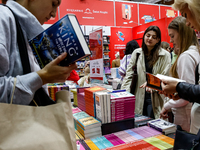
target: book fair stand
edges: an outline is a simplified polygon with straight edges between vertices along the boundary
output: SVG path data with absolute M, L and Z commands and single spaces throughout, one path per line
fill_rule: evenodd
M 162 40 L 170 43 L 167 29 L 168 25 L 173 18 L 179 15 L 179 12 L 172 10 L 172 7 L 161 5 L 151 5 L 142 3 L 103 1 L 93 1 L 89 0 L 84 2 L 77 0 L 71 1 L 67 1 L 63 1 L 58 11 L 59 17 L 49 21 L 49 25 L 61 18 L 67 13 L 71 13 L 75 14 L 87 41 L 92 54 L 89 59 L 90 61 L 90 75 L 91 83 L 84 87 L 69 88 L 73 94 L 71 97 L 74 101 L 72 110 L 73 112 L 75 131 L 77 140 L 77 147 L 81 149 L 105 149 L 109 150 L 118 148 L 121 149 L 125 149 L 129 147 L 132 149 L 144 148 L 155 149 L 173 149 L 175 127 L 172 123 L 173 129 L 169 129 L 166 135 L 162 129 L 157 130 L 158 128 L 150 123 L 153 119 L 146 116 L 139 115 L 134 113 L 135 101 L 135 95 L 130 95 L 124 90 L 116 90 L 115 82 L 117 85 L 120 77 L 117 73 L 118 72 L 117 68 L 112 68 L 111 64 L 115 57 L 116 53 L 120 52 L 120 58 L 123 59 L 126 43 L 132 40 L 136 40 L 141 47 L 142 43 L 142 39 L 144 32 L 148 26 L 155 25 L 160 28 L 162 35 Z M 105 77 L 107 80 L 106 84 Z
M 77 150 L 97 150 L 101 149 L 108 150 L 149 149 L 154 150 L 165 149 L 173 149 L 176 127 L 173 123 L 170 123 L 161 119 L 155 120 L 149 117 L 139 114 L 135 114 L 135 95 L 123 90 L 116 89 L 121 77 L 118 73 L 118 68 L 112 68 L 111 65 L 117 53 L 119 53 L 122 60 L 127 42 L 132 40 L 136 40 L 141 48 L 144 31 L 150 26 L 154 25 L 160 28 L 163 41 L 170 43 L 170 38 L 168 35 L 167 27 L 174 17 L 179 16 L 179 12 L 174 10 L 170 6 L 150 4 L 138 2 L 102 0 L 63 0 L 57 11 L 56 17 L 51 19 L 42 26 L 47 28 L 62 18 L 67 14 L 75 14 L 90 51 L 91 55 L 76 62 L 78 67 L 76 71 L 81 79 L 84 75 L 84 65 L 90 60 L 90 69 L 89 80 L 86 85 L 81 87 L 73 82 L 67 81 L 64 83 L 48 84 L 48 91 L 51 98 L 56 102 L 56 94 L 63 90 L 69 91 L 72 104 L 72 109 L 73 123 L 75 131 Z M 1 148 L 1 139 L 0 146 Z

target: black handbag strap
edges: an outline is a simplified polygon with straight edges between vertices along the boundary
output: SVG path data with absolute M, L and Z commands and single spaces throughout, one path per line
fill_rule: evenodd
M 198 84 L 199 78 L 199 72 L 198 74 L 199 67 L 199 63 L 196 67 L 195 72 L 195 84 L 199 85 Z
M 136 59 L 135 64 L 133 68 L 134 73 L 137 74 L 137 63 L 140 53 L 136 53 Z

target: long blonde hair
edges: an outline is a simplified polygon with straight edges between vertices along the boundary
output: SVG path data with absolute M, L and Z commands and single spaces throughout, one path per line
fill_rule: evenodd
M 181 54 L 185 51 L 187 51 L 191 45 L 196 45 L 199 51 L 199 46 L 195 31 L 191 28 L 187 26 L 186 25 L 186 19 L 184 17 L 180 16 L 178 16 L 169 24 L 168 29 L 173 29 L 177 31 L 179 35 L 179 44 L 180 42 L 179 49 L 180 47 L 179 52 L 176 61 L 175 61 L 170 70 L 170 73 L 172 77 L 179 78 L 176 70 L 177 66 L 177 62 L 180 55 Z
M 182 9 L 184 9 L 187 5 L 189 9 L 194 17 L 197 21 L 199 26 L 200 26 L 200 0 L 174 0 L 174 4 L 172 6 L 173 9 L 177 10 L 182 11 Z

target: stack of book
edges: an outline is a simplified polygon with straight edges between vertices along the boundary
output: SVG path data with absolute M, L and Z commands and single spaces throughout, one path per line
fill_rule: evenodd
M 135 114 L 135 127 L 139 127 L 147 125 L 147 122 L 151 120 L 153 120 L 153 119 L 147 116 L 144 116 L 139 114 Z
M 55 102 L 56 98 L 55 96 L 56 92 L 57 92 L 61 90 L 69 90 L 69 86 L 65 85 L 66 84 L 60 85 L 52 84 L 48 84 L 48 89 L 49 95 Z
M 157 130 L 161 132 L 166 135 L 171 134 L 169 133 L 174 133 L 176 130 L 176 125 L 172 123 L 166 121 L 162 119 L 155 119 L 147 122 L 148 126 L 149 126 L 156 129 Z
M 110 94 L 107 93 L 109 92 L 101 91 L 99 92 L 95 92 L 94 94 L 95 108 L 96 114 L 95 112 L 95 117 L 103 123 L 101 124 L 110 123 L 111 121 L 111 117 L 110 102 Z
M 101 127 L 101 122 L 93 117 L 91 116 L 83 118 L 77 120 L 77 129 L 86 139 L 91 138 L 102 136 Z
M 86 111 L 85 109 L 86 113 L 87 113 L 92 116 L 94 117 L 96 112 L 95 113 L 94 100 L 94 92 L 106 90 L 106 88 L 103 88 L 99 86 L 95 86 L 93 87 L 84 89 L 85 95 L 85 103 Z
M 126 119 L 133 118 L 134 118 L 135 114 L 134 112 L 135 110 L 135 96 L 132 94 L 128 92 L 118 92 L 116 93 L 112 92 L 110 93 L 111 95 L 111 122 L 113 122 Z
M 86 110 L 85 103 L 85 97 L 84 99 L 85 95 L 84 90 L 86 87 L 82 88 L 77 88 L 77 100 L 78 106 L 81 110 L 85 111 Z
M 74 122 L 75 129 L 77 130 L 77 120 L 80 119 L 84 118 L 89 117 L 89 115 L 83 111 L 79 112 L 73 114 Z

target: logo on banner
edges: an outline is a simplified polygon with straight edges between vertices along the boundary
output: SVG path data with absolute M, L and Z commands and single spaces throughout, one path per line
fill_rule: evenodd
M 125 19 L 130 20 L 131 18 L 131 9 L 130 5 L 124 4 L 122 4 L 122 18 Z
M 88 14 L 92 14 L 91 10 L 88 8 L 87 8 L 84 13 Z
M 116 32 L 116 34 L 121 41 L 124 41 L 125 40 L 125 36 L 121 31 L 117 31 L 119 32 Z
M 174 10 L 167 10 L 166 16 L 169 17 L 175 17 L 175 13 Z
M 146 15 L 145 15 L 140 19 L 144 19 L 146 24 L 147 23 L 148 23 L 156 20 L 154 16 Z
M 101 44 L 101 40 L 100 39 L 101 37 L 99 33 L 97 35 L 97 39 L 100 46 Z

